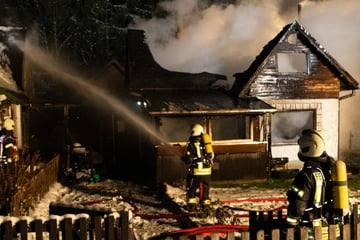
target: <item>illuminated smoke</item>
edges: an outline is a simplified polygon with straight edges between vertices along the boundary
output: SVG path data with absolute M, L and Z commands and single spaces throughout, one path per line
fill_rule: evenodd
M 231 82 L 233 73 L 244 70 L 253 60 L 255 56 L 260 52 L 262 48 L 286 23 L 277 13 L 277 10 L 272 1 L 265 1 L 257 5 L 249 4 L 221 6 L 213 5 L 204 9 L 199 8 L 200 4 L 192 0 L 178 0 L 170 2 L 166 2 L 163 7 L 172 13 L 165 19 L 152 19 L 148 21 L 140 21 L 132 27 L 145 30 L 147 42 L 156 60 L 164 67 L 170 70 L 189 72 L 200 72 L 204 71 L 223 74 L 227 75 Z

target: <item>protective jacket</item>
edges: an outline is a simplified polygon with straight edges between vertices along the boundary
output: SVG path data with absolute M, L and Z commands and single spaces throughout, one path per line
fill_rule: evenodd
M 309 239 L 313 234 L 313 228 L 317 226 L 322 227 L 324 233 L 323 234 L 324 239 L 327 239 L 327 226 L 332 216 L 333 205 L 332 204 L 333 200 L 331 188 L 332 188 L 331 173 L 331 165 L 335 162 L 333 158 L 329 156 L 325 153 L 319 157 L 315 158 L 301 156 L 299 155 L 300 160 L 305 161 L 304 166 L 295 177 L 295 178 L 287 194 L 289 204 L 288 207 L 288 211 L 286 221 L 289 226 L 305 226 L 309 228 Z
M 323 155 L 317 158 L 303 157 L 300 156 L 300 160 L 305 161 L 304 167 L 301 170 L 296 176 L 287 194 L 289 204 L 288 209 L 287 223 L 294 226 L 299 224 L 307 226 L 316 226 L 317 222 L 323 218 L 329 216 L 331 208 L 332 197 L 331 192 L 331 178 L 330 165 L 335 161 L 325 153 Z
M 5 165 L 9 163 L 17 162 L 19 158 L 18 156 L 17 143 L 15 136 L 12 133 L 12 131 L 1 131 L 2 136 L 1 134 L 0 141 L 1 141 L 0 152 L 2 161 Z
M 186 153 L 184 159 L 186 163 L 191 163 L 189 167 L 189 170 L 191 174 L 196 175 L 211 175 L 211 169 L 213 161 L 214 155 L 213 153 L 207 153 L 205 150 L 205 146 L 203 140 L 202 135 L 198 135 L 200 136 L 192 136 L 189 138 L 189 142 L 187 146 Z

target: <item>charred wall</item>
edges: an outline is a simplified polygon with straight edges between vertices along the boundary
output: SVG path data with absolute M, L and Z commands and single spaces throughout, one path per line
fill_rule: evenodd
M 340 89 L 340 81 L 331 70 L 317 55 L 313 53 L 303 44 L 298 40 L 297 45 L 289 44 L 287 41 L 279 43 L 254 81 L 248 91 L 248 95 L 258 97 L 262 99 L 304 99 L 327 98 L 338 98 Z M 298 72 L 288 73 L 279 71 L 279 61 L 277 53 L 293 53 L 302 53 L 306 56 L 307 64 L 307 72 Z

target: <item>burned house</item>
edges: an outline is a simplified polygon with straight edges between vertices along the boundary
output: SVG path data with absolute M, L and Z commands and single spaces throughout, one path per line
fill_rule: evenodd
M 195 123 L 200 123 L 211 137 L 216 157 L 214 165 L 213 181 L 267 179 L 273 158 L 289 159 L 289 167 L 296 167 L 297 141 L 298 134 L 305 128 L 313 128 L 322 131 L 327 141 L 327 147 L 331 155 L 337 156 L 338 152 L 339 102 L 358 88 L 358 84 L 298 22 L 295 21 L 283 28 L 281 32 L 266 45 L 246 71 L 235 74 L 235 81 L 231 90 L 220 89 L 216 83 L 227 80 L 225 76 L 208 72 L 197 73 L 175 72 L 163 68 L 155 61 L 145 40 L 144 31 L 128 29 L 127 60 L 124 64 L 112 59 L 99 74 L 88 80 L 90 84 L 106 91 L 105 97 L 92 96 L 74 103 L 67 100 L 49 105 L 42 102 L 33 105 L 33 111 L 56 111 L 59 115 L 52 123 L 60 125 L 57 137 L 64 134 L 65 146 L 76 140 L 97 152 L 102 156 L 104 171 L 108 177 L 129 180 L 149 184 L 180 181 L 184 180 L 187 167 L 181 160 L 190 132 L 190 126 Z M 37 89 L 34 85 L 27 88 L 30 92 Z M 41 80 L 41 76 L 34 77 Z
M 180 159 L 188 140 L 190 127 L 193 123 L 201 123 L 212 138 L 216 156 L 213 174 L 214 181 L 261 179 L 268 177 L 272 159 L 288 159 L 290 168 L 298 168 L 297 161 L 298 148 L 296 142 L 299 134 L 303 128 L 312 128 L 322 131 L 327 141 L 327 146 L 331 155 L 337 156 L 338 140 L 338 125 L 339 100 L 352 95 L 358 84 L 298 22 L 296 20 L 283 28 L 281 32 L 267 44 L 246 71 L 234 75 L 236 79 L 231 90 L 227 91 L 216 87 L 215 82 L 226 80 L 223 75 L 208 73 L 189 73 L 168 71 L 156 63 L 145 41 L 145 33 L 139 30 L 128 30 L 128 62 L 125 68 L 116 68 L 122 77 L 119 86 L 112 85 L 122 102 L 143 120 L 138 121 L 120 112 L 108 116 L 108 133 L 102 136 L 112 136 L 103 145 L 109 146 L 110 155 L 104 158 L 113 176 L 150 183 L 182 181 L 186 172 L 186 166 Z M 106 75 L 107 70 L 95 82 L 108 82 Z
M 301 162 L 297 161 L 297 155 L 298 149 L 297 140 L 302 130 L 306 128 L 315 129 L 321 131 L 325 139 L 328 153 L 332 156 L 338 157 L 339 127 L 339 121 L 340 101 L 352 96 L 354 92 L 358 87 L 358 83 L 298 22 L 294 21 L 290 24 L 286 25 L 278 35 L 267 44 L 246 71 L 235 74 L 236 79 L 231 92 L 239 97 L 257 97 L 277 109 L 276 113 L 272 114 L 271 121 L 271 132 L 270 136 L 271 154 L 273 158 L 288 158 L 290 168 L 299 168 Z

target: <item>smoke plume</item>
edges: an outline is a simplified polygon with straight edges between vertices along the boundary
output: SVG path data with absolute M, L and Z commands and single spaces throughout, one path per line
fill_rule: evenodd
M 134 27 L 145 30 L 148 44 L 157 62 L 164 67 L 170 70 L 189 72 L 200 72 L 205 71 L 227 75 L 228 83 L 227 87 L 231 86 L 233 79 L 232 74 L 244 71 L 260 52 L 265 44 L 270 40 L 287 24 L 295 20 L 299 21 L 305 28 L 354 78 L 360 81 L 360 68 L 356 66 L 360 61 L 360 34 L 358 30 L 360 23 L 360 0 L 296 1 L 277 0 L 239 1 L 235 4 L 204 6 L 201 1 L 189 0 L 176 0 L 163 3 L 162 7 L 171 13 L 165 19 L 154 18 L 148 21 L 138 21 Z M 357 96 L 341 101 L 340 134 L 341 132 L 340 148 L 349 148 L 349 141 L 348 136 L 353 136 L 351 148 L 360 148 L 360 134 L 360 130 L 350 127 L 360 120 L 359 107 L 353 107 L 359 105 L 360 97 Z M 346 115 L 351 114 L 351 118 Z

